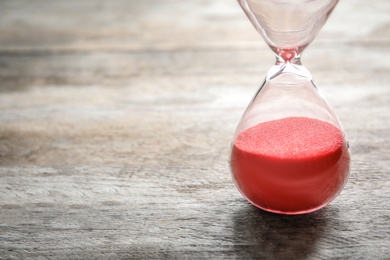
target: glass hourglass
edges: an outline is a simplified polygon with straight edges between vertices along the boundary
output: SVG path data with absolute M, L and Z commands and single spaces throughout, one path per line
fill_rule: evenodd
M 301 52 L 314 40 L 339 0 L 238 0 L 249 19 L 276 55 L 276 63 L 269 71 L 262 85 L 248 106 L 237 127 L 233 140 L 230 158 L 230 168 L 237 188 L 248 201 L 257 207 L 267 211 L 283 214 L 300 214 L 312 212 L 327 205 L 341 192 L 348 179 L 350 164 L 350 154 L 345 136 L 337 117 L 313 82 L 309 72 L 301 63 L 300 58 Z

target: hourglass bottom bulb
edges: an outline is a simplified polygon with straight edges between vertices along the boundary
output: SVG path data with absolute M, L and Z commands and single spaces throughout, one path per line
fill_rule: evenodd
M 323 207 L 333 200 L 340 192 L 346 183 L 349 172 L 350 158 L 347 145 L 340 129 L 329 123 L 315 119 L 303 117 L 290 117 L 261 123 L 238 134 L 233 144 L 230 165 L 234 180 L 238 189 L 247 200 L 256 206 L 267 211 L 284 214 L 301 214 L 311 212 Z

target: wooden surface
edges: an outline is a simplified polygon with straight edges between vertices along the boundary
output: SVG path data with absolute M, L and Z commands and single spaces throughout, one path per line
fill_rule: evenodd
M 301 216 L 282 216 L 262 212 L 246 202 L 234 187 L 227 163 L 231 139 L 237 122 L 274 60 L 271 52 L 257 34 L 235 1 L 213 0 L 182 1 L 176 0 L 63 1 L 41 0 L 2 0 L 0 8 L 0 259 L 332 259 L 390 259 L 390 75 L 390 2 L 386 0 L 367 1 L 363 0 L 341 1 L 322 32 L 303 54 L 303 62 L 311 71 L 318 85 L 335 109 L 347 133 L 353 158 L 351 177 L 341 195 L 327 207 L 315 213 Z

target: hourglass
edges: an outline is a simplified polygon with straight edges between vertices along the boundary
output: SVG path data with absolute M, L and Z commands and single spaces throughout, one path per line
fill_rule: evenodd
M 327 205 L 341 192 L 348 179 L 350 163 L 350 155 L 342 128 L 335 114 L 313 82 L 309 72 L 301 63 L 300 58 L 301 52 L 314 40 L 339 0 L 238 0 L 241 6 L 252 23 L 276 55 L 276 63 L 269 71 L 264 82 L 249 105 L 237 126 L 232 145 L 230 159 L 230 168 L 237 188 L 250 203 L 264 210 L 282 214 L 300 214 L 312 212 Z

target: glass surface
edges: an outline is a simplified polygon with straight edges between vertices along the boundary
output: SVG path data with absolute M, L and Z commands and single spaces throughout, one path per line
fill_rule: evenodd
M 319 32 L 339 0 L 238 0 L 250 20 L 259 33 L 262 35 L 266 43 L 277 53 L 279 53 L 284 50 L 293 50 L 299 53 L 309 44 L 312 42 Z
M 233 140 L 230 159 L 230 166 L 235 184 L 244 197 L 254 205 L 267 211 L 284 214 L 300 214 L 314 211 L 330 203 L 342 190 L 348 179 L 350 164 L 350 155 L 344 133 L 337 117 L 313 81 L 310 72 L 301 64 L 300 57 L 303 50 L 316 36 L 337 4 L 337 0 L 238 0 L 252 23 L 276 55 L 275 65 L 270 69 L 262 85 L 248 106 L 237 127 Z

